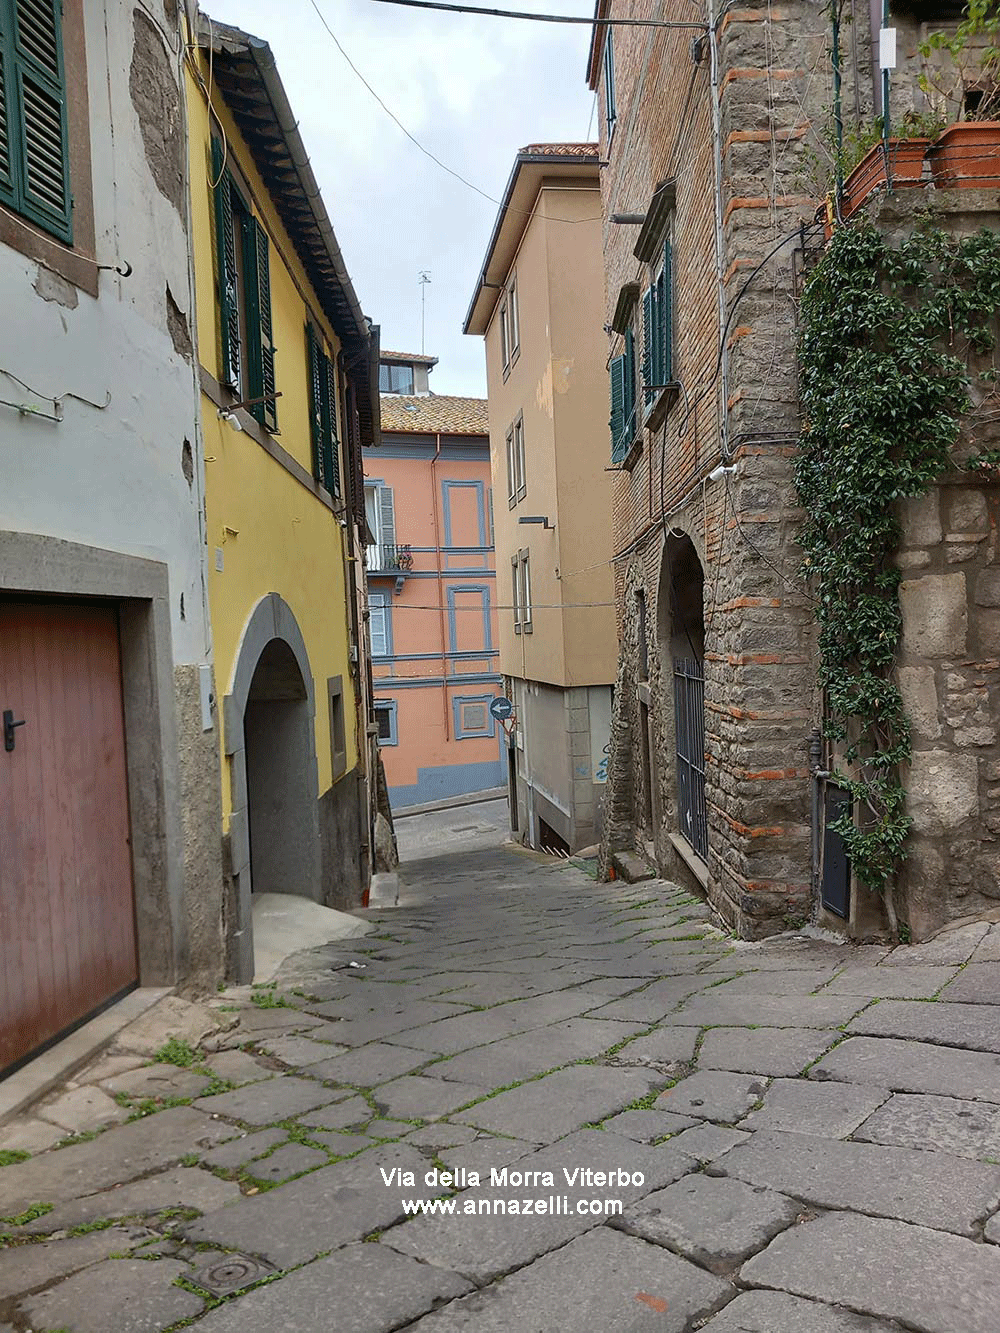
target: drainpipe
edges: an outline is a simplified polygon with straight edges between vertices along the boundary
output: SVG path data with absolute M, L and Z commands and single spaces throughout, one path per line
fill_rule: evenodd
M 452 740 L 448 704 L 448 679 L 447 638 L 444 607 L 444 589 L 441 565 L 443 558 L 438 500 L 436 464 L 440 456 L 442 444 L 440 431 L 436 436 L 436 449 L 431 461 L 431 476 L 433 515 L 436 552 L 438 606 L 442 653 L 442 700 L 446 741 Z
M 718 26 L 723 14 L 714 14 L 715 0 L 709 0 L 708 10 L 712 123 L 715 209 L 716 262 L 720 336 L 726 328 L 728 317 L 725 283 L 725 249 L 723 207 L 723 161 Z M 728 439 L 729 356 L 725 338 L 721 349 L 719 430 L 721 454 L 724 462 L 730 462 Z

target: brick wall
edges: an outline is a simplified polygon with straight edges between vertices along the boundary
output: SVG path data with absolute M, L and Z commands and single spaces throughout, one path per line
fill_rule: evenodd
M 664 874 L 679 872 L 673 685 L 671 556 L 683 533 L 698 554 L 703 576 L 707 804 L 709 826 L 708 893 L 725 917 L 750 938 L 785 928 L 811 914 L 808 735 L 819 719 L 811 603 L 797 576 L 799 557 L 793 538 L 799 521 L 790 470 L 798 428 L 795 305 L 798 277 L 816 234 L 813 221 L 830 161 L 820 135 L 832 98 L 829 13 L 811 4 L 793 3 L 732 8 L 717 27 L 718 137 L 714 131 L 712 69 L 707 35 L 693 30 L 614 29 L 617 119 L 612 137 L 602 136 L 606 300 L 609 323 L 624 284 L 649 280 L 633 252 L 639 228 L 609 221 L 613 214 L 643 214 L 659 182 L 677 180 L 672 226 L 674 266 L 674 376 L 682 387 L 657 430 L 646 432 L 616 481 L 613 512 L 621 657 L 605 818 L 606 850 L 632 844 L 652 851 Z M 872 114 L 868 8 L 859 5 L 845 60 L 844 99 L 848 117 Z M 649 630 L 648 689 L 641 688 L 635 592 L 644 592 Z M 614 17 L 651 17 L 649 0 L 622 0 L 611 9 Z M 668 0 L 656 16 L 689 23 L 697 12 L 680 0 Z M 736 471 L 714 482 L 706 477 L 725 456 Z M 861 77 L 855 82 L 850 45 L 856 41 Z M 716 145 L 721 156 L 721 192 L 716 190 Z M 611 335 L 609 356 L 621 351 L 621 338 Z M 648 718 L 649 762 L 642 746 Z

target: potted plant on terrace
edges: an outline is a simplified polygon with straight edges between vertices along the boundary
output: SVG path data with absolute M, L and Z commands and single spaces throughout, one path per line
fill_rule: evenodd
M 919 48 L 926 65 L 920 77 L 920 86 L 934 109 L 950 122 L 927 153 L 936 185 L 948 188 L 996 188 L 1000 183 L 1000 13 L 995 0 L 967 0 L 964 17 L 953 32 L 938 31 L 930 34 Z
M 932 113 L 920 114 L 910 111 L 890 131 L 887 154 L 883 136 L 881 116 L 860 128 L 845 140 L 842 162 L 843 183 L 840 212 L 843 219 L 850 218 L 872 193 L 891 182 L 892 188 L 917 186 L 922 183 L 924 158 L 928 148 L 943 127 L 943 121 Z

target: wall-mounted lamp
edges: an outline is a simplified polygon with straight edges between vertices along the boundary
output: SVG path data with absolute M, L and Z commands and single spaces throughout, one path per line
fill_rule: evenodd
M 556 525 L 550 523 L 547 516 L 519 516 L 518 520 L 519 524 L 541 524 L 545 529 L 554 530 Z

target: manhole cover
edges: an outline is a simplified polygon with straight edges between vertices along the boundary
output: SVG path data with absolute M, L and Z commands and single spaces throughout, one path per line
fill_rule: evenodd
M 235 1293 L 276 1272 L 272 1266 L 262 1261 L 241 1254 L 230 1254 L 192 1273 L 189 1280 L 196 1285 L 218 1296 L 224 1296 Z

